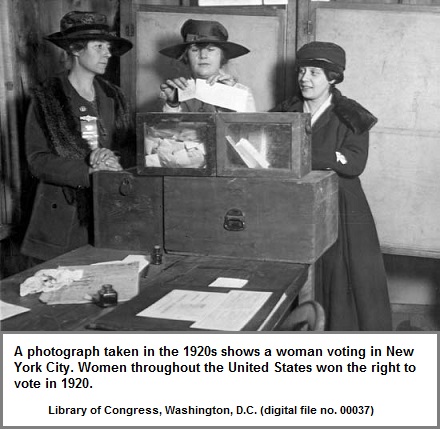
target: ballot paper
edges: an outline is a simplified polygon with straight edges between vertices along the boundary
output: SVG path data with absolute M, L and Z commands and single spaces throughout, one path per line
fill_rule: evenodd
M 268 168 L 270 164 L 268 162 L 263 155 L 259 153 L 256 149 L 247 139 L 241 138 L 237 143 L 233 140 L 231 136 L 227 135 L 225 137 L 231 147 L 235 150 L 238 155 L 249 168 Z
M 261 331 L 266 330 L 267 322 L 271 320 L 272 317 L 279 308 L 283 302 L 287 299 L 287 296 L 284 292 L 283 294 L 279 300 L 265 320 L 262 324 L 258 329 L 258 331 Z
M 0 320 L 4 320 L 6 319 L 25 312 L 30 311 L 30 309 L 12 304 L 6 303 L 0 300 Z
M 190 328 L 232 331 L 240 331 L 262 307 L 272 294 L 272 292 L 249 291 L 230 291 L 227 293 L 181 290 L 176 289 L 172 291 L 146 309 L 137 314 L 137 316 L 146 317 L 152 317 L 165 319 L 194 321 Z
M 92 264 L 93 265 L 104 265 L 108 264 L 125 263 L 138 262 L 139 264 L 139 268 L 138 272 L 140 273 L 145 268 L 149 265 L 149 262 L 146 255 L 128 255 L 127 257 L 122 260 L 118 260 L 108 261 Z
M 227 298 L 212 312 L 203 319 L 196 322 L 190 326 L 192 328 L 231 331 L 240 331 L 262 307 L 272 294 L 272 292 L 254 291 L 231 291 L 227 294 Z
M 248 280 L 242 279 L 232 278 L 222 277 L 218 277 L 215 281 L 208 285 L 210 287 L 215 287 L 236 288 L 241 288 L 245 286 L 248 282 Z
M 186 320 L 193 321 L 202 320 L 206 315 L 211 313 L 220 303 L 226 299 L 227 294 L 208 292 L 184 290 L 176 290 L 172 291 L 146 309 L 137 314 L 137 316 L 148 317 L 162 318 L 174 320 Z
M 205 103 L 239 112 L 243 112 L 246 111 L 248 96 L 248 92 L 243 89 L 219 83 L 209 84 L 204 79 L 188 79 L 188 87 L 184 90 L 178 89 L 178 98 L 180 102 L 195 98 Z

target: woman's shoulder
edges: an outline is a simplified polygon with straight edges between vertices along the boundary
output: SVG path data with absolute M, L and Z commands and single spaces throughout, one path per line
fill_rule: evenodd
M 356 134 L 361 134 L 369 130 L 377 123 L 378 119 L 370 112 L 360 104 L 354 100 L 342 95 L 339 90 L 334 89 L 332 103 L 334 106 L 334 112 L 338 119 Z
M 302 112 L 303 110 L 303 101 L 297 96 L 293 96 L 289 98 L 276 105 L 274 108 L 270 109 L 270 112 Z

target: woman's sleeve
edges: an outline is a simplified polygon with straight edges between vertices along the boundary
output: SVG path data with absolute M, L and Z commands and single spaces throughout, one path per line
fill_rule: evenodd
M 62 186 L 79 187 L 90 187 L 89 172 L 89 167 L 85 160 L 79 160 L 64 158 L 57 155 L 53 154 L 48 145 L 46 138 L 42 129 L 38 122 L 33 104 L 31 104 L 26 123 L 25 135 L 27 160 L 31 174 L 40 180 L 49 183 Z
M 316 170 L 331 169 L 341 175 L 352 177 L 359 176 L 364 170 L 368 159 L 369 139 L 369 135 L 368 131 L 361 134 L 354 134 L 351 130 L 347 130 L 338 151 L 336 152 L 332 150 L 325 149 L 314 151 L 313 156 L 312 168 Z

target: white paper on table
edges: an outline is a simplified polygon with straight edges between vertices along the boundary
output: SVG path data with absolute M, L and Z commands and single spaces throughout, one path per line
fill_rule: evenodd
M 121 264 L 125 263 L 129 263 L 137 261 L 139 263 L 139 267 L 138 272 L 141 272 L 145 267 L 149 265 L 149 262 L 147 256 L 143 255 L 128 255 L 127 257 L 122 260 L 107 261 L 98 263 L 90 264 L 93 265 L 100 265 L 115 264 L 119 263 Z
M 121 261 L 124 263 L 128 263 L 136 261 L 139 262 L 139 272 L 140 272 L 146 267 L 149 265 L 149 261 L 146 255 L 129 255 Z
M 215 281 L 208 285 L 210 287 L 216 287 L 235 288 L 241 288 L 245 286 L 248 282 L 248 280 L 235 278 L 218 277 Z
M 209 313 L 204 319 L 194 323 L 189 327 L 194 328 L 233 331 L 240 331 L 262 307 L 272 294 L 272 292 L 254 291 L 231 291 L 227 294 L 227 298 L 216 308 L 214 312 Z
M 150 306 L 137 314 L 137 316 L 161 318 L 175 320 L 182 320 L 197 321 L 202 319 L 208 314 L 213 312 L 226 299 L 228 294 L 211 292 L 181 290 L 175 289 Z
M 287 296 L 284 292 L 283 294 L 276 305 L 274 307 L 270 313 L 262 324 L 258 329 L 258 331 L 260 331 L 265 330 L 266 326 L 267 323 L 273 315 L 278 309 L 281 305 L 287 298 Z
M 16 305 L 0 301 L 0 320 L 4 320 L 6 319 L 25 312 L 30 311 L 30 309 Z
M 204 79 L 191 79 L 187 81 L 189 86 L 184 90 L 178 89 L 178 97 L 180 102 L 195 98 L 205 103 L 240 112 L 246 111 L 247 106 L 248 94 L 246 90 L 219 83 L 209 84 Z

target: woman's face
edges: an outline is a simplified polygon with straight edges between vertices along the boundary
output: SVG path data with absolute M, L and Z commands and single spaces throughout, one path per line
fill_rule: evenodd
M 333 81 L 329 82 L 322 68 L 314 67 L 300 67 L 298 75 L 298 80 L 301 91 L 304 99 L 309 100 L 320 100 L 324 101 L 328 96 L 330 92 L 330 88 Z
M 212 44 L 200 45 L 192 44 L 187 51 L 189 67 L 194 78 L 206 79 L 213 75 L 215 75 L 219 73 L 222 63 L 222 49 Z
M 94 74 L 98 74 L 100 75 L 104 74 L 108 64 L 109 59 L 111 56 L 111 44 L 106 41 L 90 41 L 85 48 L 73 54 L 78 58 L 78 65 L 83 69 Z

